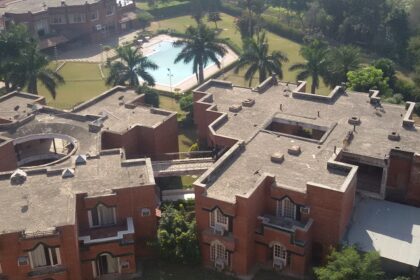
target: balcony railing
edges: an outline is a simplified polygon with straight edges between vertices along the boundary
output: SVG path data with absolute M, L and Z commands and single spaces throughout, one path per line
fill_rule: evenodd
M 29 278 L 30 277 L 43 275 L 47 275 L 51 274 L 60 273 L 66 271 L 66 269 L 64 265 L 57 265 L 55 266 L 49 266 L 36 268 L 28 273 Z
M 126 221 L 126 226 L 118 226 L 118 225 L 105 228 L 101 228 L 91 229 L 83 234 L 86 234 L 79 237 L 79 241 L 83 241 L 83 245 L 88 245 L 106 242 L 122 240 L 126 234 L 134 234 L 134 226 L 132 217 L 128 217 Z
M 38 231 L 32 232 L 22 231 L 20 236 L 22 240 L 23 239 L 32 239 L 43 238 L 47 237 L 58 236 L 59 235 L 59 231 L 56 229 L 50 229 L 52 230 Z
M 306 223 L 288 218 L 279 216 L 268 215 L 264 215 L 263 217 L 262 215 L 262 223 L 263 225 L 275 228 L 289 232 L 295 232 L 297 228 L 298 229 L 305 231 L 307 231 L 312 223 L 311 219 L 307 222 Z

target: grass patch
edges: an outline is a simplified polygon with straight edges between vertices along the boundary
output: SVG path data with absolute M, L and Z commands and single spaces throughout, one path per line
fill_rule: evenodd
M 74 106 L 92 98 L 109 89 L 109 87 L 105 85 L 105 81 L 103 80 L 98 67 L 98 64 L 93 63 L 68 62 L 58 71 L 65 79 L 66 83 L 57 88 L 57 98 L 53 100 L 50 94 L 42 84 L 38 83 L 39 94 L 46 97 L 47 104 L 51 106 L 63 109 L 69 109 L 74 107 Z
M 290 66 L 296 63 L 300 63 L 304 61 L 303 57 L 299 53 L 301 45 L 285 38 L 270 32 L 267 32 L 267 36 L 271 51 L 272 50 L 279 50 L 283 52 L 287 55 L 289 62 L 283 65 L 283 80 L 286 81 L 292 82 L 296 81 L 296 73 L 288 70 Z M 196 24 L 194 20 L 191 16 L 182 16 L 169 19 L 153 22 L 150 27 L 150 31 L 156 31 L 160 29 L 172 29 L 183 33 L 187 27 Z M 234 43 L 239 46 L 242 46 L 242 41 L 241 36 L 235 25 L 235 18 L 225 13 L 221 13 L 222 21 L 218 23 L 219 28 L 222 30 L 219 35 L 220 38 L 229 38 Z M 245 81 L 243 77 L 245 71 L 241 71 L 236 75 L 232 69 L 223 75 L 223 79 L 230 81 L 237 85 L 248 86 L 248 82 Z M 318 91 L 321 94 L 328 94 L 331 90 L 322 83 Z M 252 86 L 256 86 L 258 83 L 258 76 L 256 76 L 252 82 Z M 209 26 L 214 27 L 213 23 L 207 23 Z M 310 78 L 307 83 L 311 83 Z

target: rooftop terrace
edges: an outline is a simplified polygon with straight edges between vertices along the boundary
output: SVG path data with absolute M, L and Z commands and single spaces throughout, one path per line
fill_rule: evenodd
M 33 169 L 24 171 L 26 178 L 18 184 L 11 179 L 14 172 L 0 172 L 0 215 L 2 219 L 0 226 L 0 233 L 23 231 L 29 232 L 44 231 L 58 226 L 75 224 L 76 202 L 74 197 L 78 194 L 85 193 L 89 196 L 112 194 L 115 189 L 154 184 L 154 179 L 150 159 L 128 160 L 123 160 L 119 150 L 105 152 L 99 156 L 86 159 L 86 164 L 76 164 L 76 156 L 72 158 L 71 166 L 63 168 L 54 167 Z
M 277 185 L 305 192 L 308 182 L 318 184 L 333 189 L 340 190 L 351 172 L 345 171 L 340 167 L 336 168 L 328 162 L 340 151 L 350 154 L 354 154 L 382 161 L 386 159 L 392 149 L 404 150 L 412 153 L 420 151 L 420 133 L 417 127 L 406 123 L 411 117 L 411 103 L 408 107 L 379 103 L 375 91 L 370 94 L 349 91 L 336 87 L 328 97 L 304 93 L 305 82 L 296 85 L 280 83 L 270 78 L 258 88 L 252 89 L 237 87 L 223 81 L 210 81 L 194 91 L 205 94 L 198 102 L 214 105 L 206 109 L 220 112 L 220 117 L 210 125 L 210 131 L 215 135 L 237 139 L 240 147 L 234 147 L 212 168 L 199 179 L 206 188 L 208 196 L 234 203 L 236 195 L 245 195 L 255 188 L 263 174 L 275 175 L 275 181 Z M 273 155 L 281 160 L 272 160 Z M 289 150 L 300 149 L 298 153 Z

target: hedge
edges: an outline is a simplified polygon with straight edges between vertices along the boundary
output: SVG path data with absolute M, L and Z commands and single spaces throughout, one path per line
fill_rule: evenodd
M 175 17 L 184 16 L 190 14 L 191 9 L 190 5 L 188 2 L 177 5 L 171 6 L 152 9 L 147 12 L 151 13 L 155 18 L 156 19 L 165 19 Z
M 262 15 L 262 24 L 264 28 L 273 33 L 301 44 L 305 35 L 301 30 L 289 27 L 275 20 L 269 16 Z M 237 17 L 241 16 L 243 11 L 242 9 L 238 7 L 228 3 L 222 3 L 222 11 L 232 16 Z

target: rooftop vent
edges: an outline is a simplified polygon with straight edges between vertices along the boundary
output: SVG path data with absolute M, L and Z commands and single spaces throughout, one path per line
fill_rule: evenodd
M 240 105 L 232 105 L 229 107 L 229 111 L 232 112 L 236 113 L 242 110 L 242 106 Z
M 242 105 L 245 107 L 252 107 L 255 103 L 255 99 L 247 98 L 249 99 L 244 99 L 246 100 L 242 101 Z
M 301 150 L 300 146 L 296 145 L 292 146 L 292 147 L 288 149 L 288 153 L 291 155 L 297 156 L 301 154 Z
M 361 123 L 361 121 L 359 117 L 354 116 L 350 118 L 349 117 L 348 123 L 352 125 L 360 125 Z
M 69 178 L 74 177 L 74 169 L 68 168 L 64 170 L 63 170 L 62 174 L 62 178 Z
M 391 132 L 388 136 L 388 139 L 394 141 L 399 141 L 400 139 L 400 135 L 396 132 L 395 131 Z
M 18 169 L 11 175 L 10 180 L 12 185 L 19 185 L 23 184 L 26 180 L 27 176 L 26 172 L 20 169 Z
M 124 99 L 124 95 L 122 95 L 118 97 L 118 100 L 120 100 Z
M 19 105 L 18 105 L 14 107 L 14 111 L 18 111 L 20 107 Z
M 284 154 L 282 153 L 277 152 L 271 155 L 271 160 L 272 162 L 280 164 L 281 163 L 284 161 Z
M 82 165 L 86 164 L 87 160 L 87 156 L 85 155 L 78 155 L 75 160 L 75 164 L 78 165 Z

